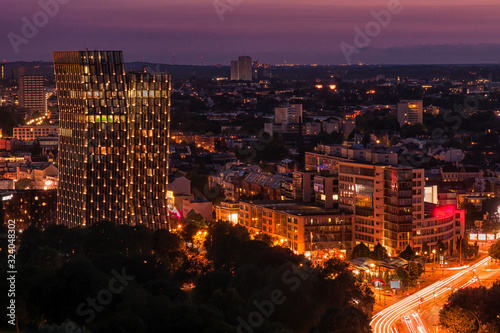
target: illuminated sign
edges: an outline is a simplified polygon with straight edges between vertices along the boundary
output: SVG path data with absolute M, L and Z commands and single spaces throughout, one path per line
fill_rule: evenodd
M 2 201 L 7 201 L 13 199 L 13 194 L 10 194 L 10 195 L 2 197 Z
M 174 198 L 174 194 L 173 191 L 167 191 L 167 197 L 170 198 Z
M 478 240 L 483 241 L 487 240 L 486 239 L 486 234 L 478 234 Z
M 400 281 L 398 280 L 392 280 L 391 282 L 390 280 L 390 285 L 391 289 L 399 289 L 400 287 Z
M 477 240 L 478 239 L 478 235 L 476 234 L 470 234 L 469 237 L 470 240 Z
M 496 240 L 495 239 L 495 235 L 493 234 L 487 234 L 486 237 L 487 235 L 487 240 L 490 241 Z
M 439 218 L 448 216 L 454 214 L 455 210 L 454 206 L 444 206 L 446 207 L 441 207 L 437 208 L 434 212 L 434 217 L 435 217 Z

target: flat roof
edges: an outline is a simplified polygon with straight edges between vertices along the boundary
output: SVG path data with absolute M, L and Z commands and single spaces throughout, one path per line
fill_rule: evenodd
M 241 201 L 244 203 L 250 204 L 264 208 L 287 213 L 292 215 L 301 216 L 309 216 L 332 215 L 350 215 L 341 213 L 337 210 L 333 209 L 328 209 L 318 206 L 305 204 L 299 201 L 292 200 L 288 201 L 280 201 L 264 200 L 262 201 Z

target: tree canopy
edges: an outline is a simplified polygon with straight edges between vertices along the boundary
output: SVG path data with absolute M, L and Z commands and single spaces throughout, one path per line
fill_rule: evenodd
M 51 226 L 42 231 L 32 227 L 23 232 L 20 239 L 16 303 L 19 325 L 22 330 L 39 328 L 41 332 L 56 332 L 69 327 L 94 332 L 232 332 L 251 323 L 255 332 L 271 332 L 283 330 L 306 332 L 370 332 L 369 322 L 374 302 L 372 290 L 360 283 L 348 267 L 348 262 L 338 259 L 329 261 L 324 268 L 313 268 L 305 258 L 294 254 L 288 249 L 251 238 L 244 227 L 223 222 L 206 225 L 196 213 L 190 213 L 186 222 L 196 226 L 197 235 L 203 230 L 204 240 L 203 249 L 184 246 L 182 229 L 154 231 L 140 226 L 117 226 L 110 222 L 100 222 L 85 228 L 69 229 L 63 226 Z M 8 299 L 4 295 L 0 300 L 5 319 Z M 0 262 L 0 266 L 5 269 L 6 262 Z M 2 282 L 6 290 L 8 281 Z

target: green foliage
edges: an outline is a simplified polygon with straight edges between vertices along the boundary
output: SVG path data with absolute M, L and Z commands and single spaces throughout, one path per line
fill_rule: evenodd
M 40 156 L 42 152 L 41 146 L 39 140 L 38 142 L 38 139 L 33 142 L 33 145 L 31 150 L 32 156 Z
M 386 249 L 379 243 L 377 243 L 374 248 L 371 254 L 371 258 L 375 260 L 382 260 L 388 257 L 388 253 Z
M 430 252 L 430 248 L 427 243 L 428 242 L 424 242 L 422 245 L 422 254 L 426 255 L 425 254 L 426 252 L 428 256 Z
M 353 259 L 361 257 L 371 257 L 371 252 L 369 248 L 362 242 L 354 247 L 350 256 L 351 259 Z
M 357 259 L 355 258 L 365 257 L 370 258 L 376 260 L 382 260 L 388 257 L 388 253 L 385 247 L 383 247 L 379 242 L 374 248 L 372 252 L 362 241 L 361 243 L 355 246 L 352 251 L 350 255 L 350 259 Z
M 475 245 L 470 244 L 469 241 L 468 236 L 464 237 L 459 237 L 459 238 L 456 244 L 456 251 L 457 249 L 459 256 L 461 253 L 462 257 L 462 258 L 466 259 L 472 257 L 477 256 L 479 248 L 478 249 L 477 243 L 477 241 Z
M 217 184 L 216 184 L 211 188 L 210 188 L 208 193 L 207 194 L 207 199 L 211 201 L 214 205 L 217 205 L 226 199 L 224 190 L 221 185 Z
M 439 313 L 440 317 L 440 324 L 451 333 L 457 333 L 477 331 L 481 327 L 480 331 L 487 332 L 497 332 L 500 328 L 500 284 L 497 280 L 489 289 L 483 286 L 474 288 L 469 288 L 461 289 L 451 295 L 448 301 Z
M 415 255 L 415 253 L 409 244 L 408 244 L 404 251 L 402 251 L 399 255 L 399 257 L 409 261 L 413 259 Z
M 447 244 L 443 243 L 442 240 L 439 240 L 435 247 L 436 249 L 436 255 L 445 255 L 447 248 Z
M 407 125 L 407 124 L 401 127 L 400 131 L 403 138 L 409 138 L 418 137 L 416 136 L 427 134 L 427 129 L 425 125 L 423 124 L 418 123 L 418 124 L 411 125 Z
M 369 134 L 375 134 L 379 131 L 394 131 L 399 129 L 399 124 L 396 117 L 392 115 L 382 116 L 378 116 L 370 111 L 356 117 L 356 129 L 362 133 Z
M 324 265 L 323 269 L 321 271 L 321 275 L 325 278 L 333 278 L 339 275 L 339 274 L 346 273 L 349 267 L 349 262 L 342 260 L 338 258 L 332 258 L 327 261 Z
M 459 209 L 461 209 L 465 210 L 465 217 L 466 227 L 474 227 L 474 224 L 475 220 L 479 220 L 482 219 L 482 214 L 473 204 L 469 202 L 464 201 L 460 203 L 459 204 Z
M 330 308 L 326 314 L 323 317 L 320 324 L 312 330 L 312 333 L 351 333 L 370 332 L 371 330 L 370 326 L 366 324 L 368 318 L 365 312 L 353 307 L 348 308 Z
M 13 128 L 19 125 L 24 124 L 24 118 L 20 115 L 15 115 L 14 108 L 10 107 L 6 107 L 0 106 L 0 119 L 2 120 L 0 123 L 0 127 L 3 136 L 13 136 Z
M 17 190 L 32 189 L 33 187 L 33 185 L 31 179 L 27 178 L 21 178 L 23 179 L 19 179 L 15 184 L 16 191 Z
M 500 259 L 500 240 L 497 240 L 491 245 L 488 251 L 490 256 L 495 259 Z
M 273 247 L 261 240 L 252 240 L 244 227 L 222 222 L 210 225 L 205 243 L 206 257 L 196 249 L 187 249 L 177 231 L 159 230 L 153 231 L 143 227 L 117 226 L 109 222 L 101 222 L 82 229 L 69 229 L 63 226 L 51 226 L 43 231 L 31 227 L 24 231 L 20 241 L 16 303 L 20 329 L 35 328 L 43 324 L 39 331 L 50 333 L 68 329 L 68 325 L 97 333 L 114 331 L 135 333 L 186 332 L 235 332 L 240 324 L 238 318 L 247 319 L 249 314 L 256 311 L 256 303 L 267 304 L 277 290 L 283 302 L 274 304 L 272 311 L 254 332 L 271 332 L 285 330 L 308 332 L 370 332 L 369 321 L 375 300 L 370 288 L 360 283 L 348 269 L 348 263 L 337 259 L 329 261 L 323 269 L 314 269 L 301 257 L 282 247 Z M 90 309 L 88 302 L 109 289 L 109 283 L 119 272 L 130 278 L 120 291 L 113 293 L 111 301 L 104 305 L 97 305 L 100 309 L 90 321 L 88 314 L 82 315 L 77 309 Z M 201 227 L 202 219 L 196 213 L 188 215 L 189 224 Z M 1 298 L 2 314 L 5 319 L 6 299 Z M 113 287 L 119 287 L 121 282 L 115 282 Z M 7 289 L 5 278 L 1 284 Z M 4 261 L 0 268 L 6 269 Z
M 396 273 L 401 280 L 405 285 L 414 285 L 423 272 L 423 268 L 421 265 L 414 262 L 410 262 L 408 266 L 405 267 L 401 267 L 396 269 Z
M 477 322 L 473 315 L 463 310 L 458 307 L 450 307 L 445 310 L 444 309 L 440 311 L 440 315 L 439 322 L 441 326 L 445 328 L 451 333 L 468 333 L 477 330 Z
M 254 142 L 249 148 L 235 148 L 235 156 L 241 161 L 248 163 L 258 164 L 263 161 L 268 162 L 274 162 L 282 160 L 289 156 L 289 151 L 284 145 L 282 136 L 276 133 L 271 136 L 269 133 L 264 132 L 261 136 L 259 142 Z

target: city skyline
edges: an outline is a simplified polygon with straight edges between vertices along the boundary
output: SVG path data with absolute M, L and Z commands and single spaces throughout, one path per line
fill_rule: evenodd
M 468 1 L 442 2 L 398 0 L 369 2 L 359 1 L 353 4 L 330 3 L 324 0 L 312 3 L 286 2 L 279 0 L 272 3 L 240 1 L 211 1 L 189 0 L 181 4 L 151 0 L 140 5 L 129 1 L 119 3 L 114 0 L 105 4 L 94 2 L 84 4 L 63 0 L 57 2 L 57 10 L 47 5 L 50 1 L 22 3 L 7 0 L 0 27 L 6 33 L 0 42 L 0 59 L 9 61 L 24 60 L 50 60 L 51 52 L 78 49 L 109 49 L 122 50 L 128 55 L 125 61 L 140 61 L 172 63 L 174 53 L 177 64 L 201 64 L 201 56 L 205 65 L 228 64 L 238 54 L 247 54 L 263 63 L 318 64 L 369 63 L 394 64 L 445 63 L 499 63 L 500 39 L 495 33 L 500 27 L 497 18 L 500 10 L 491 0 L 485 0 L 472 4 Z M 339 45 L 343 43 L 355 46 L 356 28 L 364 31 L 367 24 L 377 21 L 373 15 L 392 7 L 397 8 L 388 20 L 380 26 L 349 60 Z M 27 21 L 32 23 L 35 16 L 40 23 L 32 34 L 23 34 L 23 27 Z M 46 6 L 48 15 L 38 15 Z

